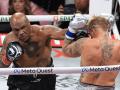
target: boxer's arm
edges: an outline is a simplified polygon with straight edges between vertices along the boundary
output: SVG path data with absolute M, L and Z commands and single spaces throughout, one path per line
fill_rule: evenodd
M 82 38 L 76 41 L 70 40 L 66 38 L 65 37 L 63 48 L 63 53 L 68 56 L 71 57 L 77 57 L 81 56 L 81 52 L 84 45 L 84 43 L 86 39 L 87 38 Z
M 1 52 L 1 56 L 0 60 L 1 58 L 0 63 L 0 68 L 7 67 L 12 63 L 7 59 L 6 54 L 7 41 L 6 39 L 8 38 L 5 38 L 3 42 L 3 46 Z
M 78 31 L 80 30 L 86 26 L 87 22 L 86 16 L 85 18 L 84 16 L 80 14 L 76 14 L 73 18 L 69 24 L 68 29 L 65 35 L 64 43 L 63 47 L 63 51 L 67 56 L 74 57 L 79 57 L 81 54 L 82 49 L 84 42 L 85 38 L 82 37 L 86 37 L 83 33 L 82 35 L 83 31 L 85 34 L 84 30 L 82 31 Z M 76 34 L 81 33 L 78 35 Z M 81 37 L 78 39 L 76 38 Z
M 62 29 L 58 27 L 51 25 L 43 25 L 45 26 L 41 26 L 43 31 L 50 36 L 51 39 L 56 39 L 61 40 L 59 39 L 64 39 L 64 38 L 66 31 L 65 29 Z

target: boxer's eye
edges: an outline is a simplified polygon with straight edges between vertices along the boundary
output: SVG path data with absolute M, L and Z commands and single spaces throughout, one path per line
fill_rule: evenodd
M 14 29 L 14 31 L 19 31 L 19 29 Z
M 22 26 L 21 29 L 24 29 L 25 27 L 26 26 Z

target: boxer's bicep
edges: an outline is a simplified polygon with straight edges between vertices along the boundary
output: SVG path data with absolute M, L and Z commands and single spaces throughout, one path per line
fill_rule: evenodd
M 49 34 L 50 38 L 55 39 L 64 39 L 64 37 L 66 30 L 60 28 L 52 25 L 47 25 L 43 26 L 43 29 L 46 34 Z
M 62 29 L 60 30 L 59 31 L 54 29 L 54 30 L 51 31 L 51 38 L 53 39 L 60 40 L 64 39 L 65 35 L 65 33 L 66 31 Z

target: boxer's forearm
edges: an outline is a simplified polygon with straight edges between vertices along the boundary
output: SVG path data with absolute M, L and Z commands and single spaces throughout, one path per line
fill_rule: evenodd
M 79 43 L 73 41 L 66 38 L 64 40 L 63 50 L 64 54 L 70 57 L 79 57 L 80 55 L 80 51 L 78 45 L 79 47 Z
M 83 44 L 82 41 L 84 39 L 79 38 L 81 39 L 77 39 L 78 35 L 77 37 L 77 34 L 80 30 L 86 26 L 87 22 L 87 21 L 86 17 L 83 16 L 79 14 L 76 14 L 70 22 L 68 28 L 68 29 L 65 34 L 65 36 L 63 48 L 63 52 L 67 55 L 73 57 L 77 57 L 81 55 L 81 50 L 83 49 L 81 49 Z M 80 32 L 82 33 L 84 32 Z M 81 34 L 83 35 L 85 34 Z M 84 37 L 86 36 L 82 36 Z
M 6 68 L 10 66 L 8 65 L 6 65 L 2 63 L 2 60 L 0 60 L 0 68 Z

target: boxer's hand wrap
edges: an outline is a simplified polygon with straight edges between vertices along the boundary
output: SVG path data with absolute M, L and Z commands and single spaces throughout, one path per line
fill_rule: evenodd
M 17 60 L 23 53 L 23 50 L 19 42 L 10 42 L 8 45 L 7 49 L 6 50 L 6 55 L 8 59 L 8 60 L 13 61 Z
M 65 35 L 67 39 L 73 40 L 75 37 L 75 35 L 78 31 L 79 30 L 85 27 L 88 21 L 88 19 L 83 15 L 79 14 L 75 14 L 73 17 L 72 21 L 69 23 L 68 30 L 66 33 L 66 35 Z

